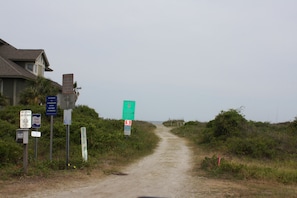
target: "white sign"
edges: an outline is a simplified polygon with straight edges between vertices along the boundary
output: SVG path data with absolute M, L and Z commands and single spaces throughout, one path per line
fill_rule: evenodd
M 71 125 L 71 120 L 72 122 L 71 117 L 72 113 L 72 109 L 67 109 L 69 110 L 64 110 L 64 125 Z
M 131 126 L 127 125 L 125 125 L 124 128 L 124 135 L 130 136 L 131 134 Z
M 31 131 L 31 136 L 34 137 L 39 137 L 37 138 L 41 137 L 41 132 L 37 131 Z
M 82 157 L 84 161 L 87 161 L 88 154 L 87 151 L 87 140 L 86 131 L 86 127 L 81 127 L 81 139 L 82 153 Z
M 41 126 L 41 114 L 32 114 L 32 128 L 40 128 Z
M 20 112 L 20 128 L 25 129 L 31 128 L 32 112 L 31 110 L 23 110 L 21 111 Z

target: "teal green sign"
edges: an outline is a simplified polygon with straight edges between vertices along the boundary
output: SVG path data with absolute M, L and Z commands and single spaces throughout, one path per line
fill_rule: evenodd
M 123 108 L 122 119 L 125 120 L 134 120 L 135 108 L 135 101 L 129 101 L 125 100 L 123 104 Z

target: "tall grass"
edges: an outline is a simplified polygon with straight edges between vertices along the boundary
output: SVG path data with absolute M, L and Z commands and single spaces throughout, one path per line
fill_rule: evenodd
M 279 182 L 285 184 L 297 184 L 297 172 L 295 169 L 287 168 L 279 168 L 275 167 L 273 162 L 270 164 L 266 164 L 266 165 L 255 162 L 246 163 L 240 162 L 236 160 L 228 160 L 224 158 L 221 159 L 220 164 L 218 164 L 218 156 L 214 156 L 210 157 L 205 157 L 201 164 L 201 168 L 206 171 L 212 176 L 222 178 L 228 179 L 229 178 L 245 180 L 266 180 L 272 182 Z

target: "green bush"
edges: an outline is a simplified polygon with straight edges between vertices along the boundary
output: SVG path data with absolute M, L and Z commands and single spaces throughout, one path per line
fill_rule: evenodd
M 200 143 L 204 143 L 213 145 L 215 147 L 222 144 L 222 142 L 224 142 L 229 138 L 235 137 L 239 137 L 244 135 L 248 127 L 248 123 L 244 117 L 242 116 L 238 110 L 231 109 L 228 111 L 221 111 L 215 118 L 215 119 L 208 122 L 203 130 L 202 135 L 199 141 Z
M 261 159 L 262 158 L 266 158 L 271 159 L 275 157 L 276 153 L 276 151 L 271 148 L 275 148 L 276 144 L 272 139 L 259 137 L 255 137 L 241 138 L 235 137 L 227 140 L 226 145 L 227 145 L 230 152 L 236 155 L 241 156 L 249 156 L 255 158 Z
M 184 120 L 177 120 L 179 119 L 175 120 L 170 120 L 170 119 L 166 121 L 165 120 L 162 124 L 165 126 L 170 127 L 175 127 L 182 126 L 184 124 Z
M 237 136 L 241 135 L 240 134 L 247 122 L 245 119 L 237 110 L 232 109 L 226 112 L 222 111 L 219 115 L 217 115 L 212 124 L 213 131 L 213 135 L 218 138 L 225 140 L 230 137 Z
M 2 167 L 8 164 L 15 164 L 19 163 L 20 159 L 20 158 L 22 155 L 22 151 L 23 151 L 22 147 L 15 142 L 11 140 L 4 140 L 0 139 L 0 167 Z
M 10 137 L 10 138 L 15 137 L 16 133 L 16 127 L 8 122 L 4 120 L 1 119 L 0 122 L 1 129 L 0 130 L 0 137 L 1 139 L 5 138 Z
M 191 121 L 187 122 L 183 125 L 188 126 L 198 126 L 202 123 L 201 122 L 195 121 Z
M 99 118 L 99 114 L 93 109 L 85 105 L 79 105 L 75 107 L 75 111 L 73 112 L 76 114 L 81 116 L 79 117 L 90 118 L 95 119 Z

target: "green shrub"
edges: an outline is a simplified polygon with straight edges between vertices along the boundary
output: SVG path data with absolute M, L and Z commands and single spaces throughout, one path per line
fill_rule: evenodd
M 175 120 L 170 120 L 170 119 L 162 123 L 164 126 L 171 127 L 178 127 L 183 125 L 184 124 L 184 120 L 177 120 L 179 119 Z
M 77 106 L 76 106 L 73 112 L 75 114 L 79 116 L 80 117 L 96 119 L 99 118 L 99 114 L 93 109 L 85 105 L 79 105 Z
M 223 111 L 218 115 L 217 115 L 212 124 L 213 130 L 213 134 L 214 136 L 223 140 L 226 140 L 227 138 L 240 135 L 240 133 L 244 127 L 247 122 L 245 119 L 237 110 L 232 109 L 230 110 L 225 112 Z
M 239 156 L 248 156 L 254 158 L 259 158 L 257 159 L 266 158 L 271 159 L 276 156 L 275 155 L 275 150 L 271 148 L 275 148 L 276 144 L 273 140 L 268 138 L 257 137 L 249 138 L 251 137 L 245 138 L 241 138 L 235 137 L 227 140 L 226 145 L 228 146 L 228 150 L 232 153 Z
M 1 125 L 0 134 L 0 138 L 2 139 L 8 137 L 15 138 L 16 133 L 16 129 L 17 129 L 15 126 L 4 120 L 0 120 L 0 127 Z
M 22 159 L 22 151 L 23 151 L 22 147 L 15 142 L 11 140 L 9 141 L 8 139 L 4 140 L 0 139 L 0 167 L 4 166 L 8 164 L 15 164 L 19 163 L 20 159 L 21 157 Z
M 201 123 L 197 121 L 190 121 L 188 122 L 187 122 L 183 125 L 188 126 L 199 126 Z

